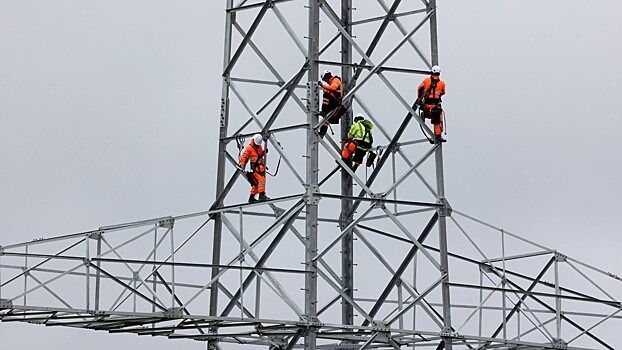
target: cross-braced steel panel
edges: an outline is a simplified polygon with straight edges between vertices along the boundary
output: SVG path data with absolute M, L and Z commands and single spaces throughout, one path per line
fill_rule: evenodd
M 227 0 L 222 91 L 215 201 L 208 211 L 109 226 L 89 231 L 0 247 L 0 320 L 25 322 L 206 341 L 212 349 L 254 345 L 277 349 L 396 349 L 400 348 L 473 349 L 614 349 L 621 316 L 620 278 L 473 217 L 451 206 L 444 193 L 443 150 L 448 144 L 428 142 L 434 134 L 415 111 L 416 86 L 438 60 L 436 1 L 378 1 L 279 0 L 252 2 Z M 241 146 L 257 131 L 268 137 L 268 191 L 271 201 L 246 204 L 248 186 L 237 164 Z M 374 151 L 380 155 L 372 167 L 353 171 L 339 153 L 352 120 L 352 111 L 364 113 L 374 124 Z M 317 81 L 325 68 L 343 77 L 345 89 L 344 105 L 351 107 L 339 125 L 322 139 L 317 133 L 326 118 L 319 113 L 321 94 Z

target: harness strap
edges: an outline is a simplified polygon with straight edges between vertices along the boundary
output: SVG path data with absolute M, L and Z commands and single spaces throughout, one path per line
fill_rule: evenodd
M 431 92 L 434 92 L 438 83 L 440 80 L 441 79 L 437 80 L 432 78 L 430 78 L 431 82 L 430 86 L 426 91 L 423 96 L 422 100 L 422 104 L 426 104 L 427 100 L 429 97 Z M 434 99 L 434 95 L 433 94 L 431 98 Z M 438 100 L 439 100 L 440 103 L 440 97 Z

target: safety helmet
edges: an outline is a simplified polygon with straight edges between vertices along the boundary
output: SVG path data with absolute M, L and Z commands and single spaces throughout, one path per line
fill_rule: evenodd
M 258 133 L 258 134 L 253 135 L 253 140 L 256 145 L 260 145 L 262 143 L 263 139 L 262 135 Z
M 364 120 L 364 117 L 362 113 L 357 113 L 354 119 L 355 122 L 360 120 Z
M 431 70 L 432 74 L 439 74 L 441 73 L 441 69 L 438 65 L 434 65 Z
M 322 80 L 328 80 L 332 75 L 332 74 L 329 70 L 325 70 L 322 75 Z

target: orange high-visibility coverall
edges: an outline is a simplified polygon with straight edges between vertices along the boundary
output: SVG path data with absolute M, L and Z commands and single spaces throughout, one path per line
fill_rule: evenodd
M 323 86 L 323 96 L 321 113 L 324 117 L 332 110 L 338 107 L 340 103 L 343 96 L 343 88 L 341 80 L 338 77 L 332 76 L 327 83 L 328 85 Z
M 424 118 L 430 118 L 434 126 L 434 131 L 435 135 L 441 135 L 443 130 L 443 126 L 442 113 L 432 113 L 433 108 L 439 106 L 440 109 L 441 97 L 446 93 L 446 84 L 439 76 L 433 75 L 424 79 L 418 88 L 418 102 L 425 98 L 425 103 L 422 107 Z M 431 89 L 432 79 L 437 81 L 435 89 Z
M 333 109 L 339 108 L 335 112 L 321 127 L 319 133 L 322 138 L 326 133 L 330 124 L 338 124 L 343 113 L 343 106 L 341 106 L 341 100 L 343 96 L 343 88 L 341 80 L 335 76 L 331 76 L 323 87 L 323 97 L 321 111 L 321 116 L 326 117 Z
M 246 147 L 240 157 L 239 162 L 241 167 L 244 168 L 249 159 L 251 164 L 251 168 L 254 177 L 257 181 L 257 185 L 251 187 L 250 193 L 253 195 L 260 193 L 265 193 L 265 186 L 266 182 L 265 171 L 265 152 L 261 145 L 256 145 L 253 139 L 247 147 Z

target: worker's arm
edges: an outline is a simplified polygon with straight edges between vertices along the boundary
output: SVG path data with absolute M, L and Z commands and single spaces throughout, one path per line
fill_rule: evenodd
M 340 85 L 338 84 L 337 79 L 333 79 L 333 81 L 331 84 L 325 83 L 323 86 L 323 88 L 330 91 L 334 91 L 338 90 Z
M 417 91 L 417 101 L 420 102 L 423 96 L 424 92 L 424 82 L 422 81 L 419 85 Z
M 249 156 L 247 152 L 247 149 L 245 149 L 241 155 L 239 161 L 240 166 L 243 168 L 244 168 L 248 160 Z
M 358 123 L 354 123 L 351 127 L 348 133 L 348 137 L 349 139 L 353 139 L 356 136 L 358 127 Z

